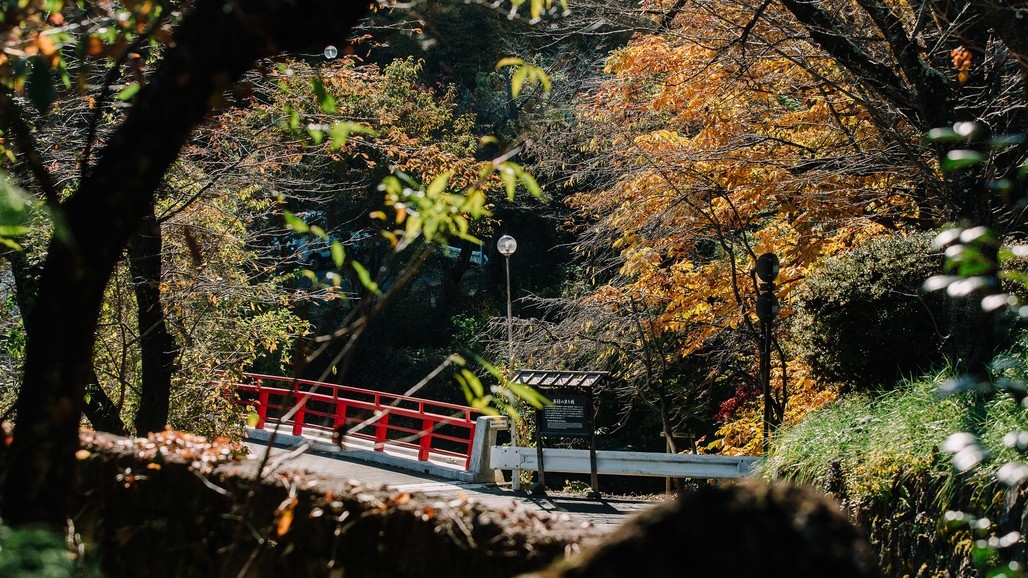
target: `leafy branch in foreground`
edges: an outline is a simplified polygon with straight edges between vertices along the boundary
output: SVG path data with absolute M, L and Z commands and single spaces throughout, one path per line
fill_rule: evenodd
M 971 432 L 952 433 L 940 447 L 943 452 L 953 454 L 952 465 L 957 474 L 967 474 L 991 457 L 979 439 L 986 401 L 1000 393 L 1007 393 L 1021 406 L 1028 407 L 1028 383 L 1016 371 L 1017 361 L 992 354 L 997 333 L 1007 325 L 1028 320 L 1028 310 L 1022 298 L 1017 296 L 1015 287 L 1028 288 L 1028 278 L 1024 273 L 1004 265 L 1018 257 L 1028 256 L 1028 245 L 1004 246 L 999 235 L 988 226 L 954 227 L 940 234 L 934 242 L 937 247 L 945 250 L 946 260 L 944 274 L 932 277 L 925 282 L 924 289 L 928 291 L 945 291 L 958 308 L 962 303 L 977 308 L 979 313 L 971 319 L 986 331 L 989 363 L 983 368 L 973 361 L 958 366 L 961 372 L 945 381 L 939 389 L 939 395 L 946 396 L 966 392 L 970 397 L 967 420 Z M 1023 141 L 1021 136 L 989 137 L 982 126 L 972 123 L 958 123 L 951 128 L 935 129 L 928 134 L 929 141 L 954 148 L 945 154 L 940 167 L 949 178 L 959 178 L 961 172 L 989 163 L 992 156 L 1008 151 Z M 947 528 L 970 530 L 977 536 L 972 553 L 975 562 L 986 571 L 988 576 L 1025 576 L 1024 569 L 1016 561 L 1007 561 L 1004 551 L 1022 540 L 1019 531 L 1012 531 L 1001 536 L 987 535 L 993 528 L 991 521 L 961 512 L 946 512 L 944 523 Z M 1022 196 L 1014 193 L 1024 191 L 1028 174 L 1028 163 L 1022 162 L 1013 176 L 1004 175 L 986 183 L 987 188 L 1001 194 L 1006 201 Z M 1017 459 L 1000 466 L 995 479 L 1013 490 L 1028 477 L 1028 465 Z M 1011 431 L 1004 438 L 1004 445 L 1022 455 L 1028 452 L 1028 431 Z

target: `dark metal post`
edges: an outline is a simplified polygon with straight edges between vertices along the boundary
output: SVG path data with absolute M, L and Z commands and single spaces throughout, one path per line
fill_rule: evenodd
M 509 362 L 508 366 L 510 371 L 513 371 L 514 367 L 513 341 L 512 332 L 512 303 L 511 296 L 510 273 L 510 256 L 505 254 L 506 280 L 507 302 L 506 319 L 507 323 L 508 349 Z
M 777 316 L 779 311 L 779 303 L 777 298 L 774 294 L 775 286 L 774 281 L 778 275 L 780 266 L 778 258 L 774 253 L 766 253 L 758 257 L 754 271 L 759 281 L 756 310 L 761 326 L 759 379 L 761 383 L 764 398 L 762 447 L 764 453 L 768 452 L 771 432 L 772 412 L 771 385 L 770 381 L 771 369 L 772 330 L 774 320 Z

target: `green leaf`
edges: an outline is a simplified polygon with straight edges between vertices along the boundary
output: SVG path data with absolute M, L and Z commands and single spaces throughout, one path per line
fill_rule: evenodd
M 459 374 L 468 385 L 476 398 L 480 398 L 484 396 L 485 392 L 483 385 L 476 375 L 466 368 L 462 368 Z
M 140 91 L 141 87 L 138 83 L 133 83 L 126 86 L 121 90 L 118 93 L 115 97 L 118 101 L 126 102 L 130 100 Z
M 340 121 L 332 125 L 329 129 L 329 134 L 331 138 L 331 146 L 332 150 L 337 150 L 345 144 L 350 134 L 354 133 L 359 134 L 366 134 L 372 136 L 378 135 L 373 129 L 362 124 L 346 121 Z
M 291 107 L 287 105 L 286 107 L 286 111 L 288 115 L 288 128 L 293 131 L 298 131 L 300 128 L 300 117 L 298 113 Z
M 363 267 L 360 263 L 354 261 L 350 264 L 357 274 L 361 284 L 375 295 L 380 295 L 381 292 L 377 284 L 372 279 L 370 274 L 367 269 Z
M 445 191 L 449 183 L 449 180 L 453 174 L 451 170 L 450 172 L 445 172 L 439 175 L 431 182 L 426 191 L 427 195 L 431 197 L 437 196 Z
M 1023 143 L 1025 139 L 1024 135 L 1009 134 L 1011 135 L 999 135 L 989 140 L 989 146 L 994 150 L 1005 148 Z
M 338 107 L 333 96 L 326 91 L 322 79 L 316 76 L 312 80 L 312 85 L 315 96 L 323 112 L 327 114 L 334 114 L 338 112 Z
M 31 233 L 30 222 L 32 203 L 29 195 L 10 181 L 4 173 L 0 173 L 0 244 L 20 252 L 21 246 L 11 238 Z
M 544 92 L 549 93 L 551 89 L 551 81 L 549 76 L 541 67 L 531 66 L 531 74 L 533 81 L 542 86 Z
M 0 236 L 5 237 L 14 237 L 28 234 L 32 230 L 28 227 L 19 225 L 0 225 Z
M 536 390 L 526 385 L 520 383 L 512 382 L 507 385 L 516 396 L 536 408 L 541 409 L 547 405 L 552 405 L 551 401 Z
M 297 217 L 290 212 L 284 210 L 282 213 L 286 228 L 294 231 L 298 233 L 307 233 L 310 228 L 301 218 Z
M 314 225 L 310 227 L 310 233 L 322 239 L 327 239 L 328 237 L 327 233 L 319 226 Z
M 523 170 L 519 172 L 518 176 L 521 183 L 530 194 L 537 198 L 541 198 L 543 195 L 541 188 L 534 177 L 526 171 Z
M 976 151 L 964 149 L 959 149 L 948 152 L 942 163 L 942 171 L 949 172 L 976 165 L 985 161 L 986 157 L 982 154 Z
M 936 128 L 929 130 L 925 137 L 929 142 L 942 143 L 962 142 L 965 139 L 950 127 L 945 127 L 943 128 Z
M 345 253 L 342 244 L 337 240 L 333 240 L 330 247 L 332 259 L 336 268 L 342 268 L 345 258 Z
M 515 197 L 517 182 L 517 178 L 514 170 L 509 167 L 505 167 L 500 171 L 500 175 L 505 185 L 508 200 L 513 201 Z

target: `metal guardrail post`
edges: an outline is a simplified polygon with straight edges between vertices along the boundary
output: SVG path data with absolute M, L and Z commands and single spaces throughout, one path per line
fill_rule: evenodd
M 300 436 L 303 434 L 303 430 L 305 418 L 305 413 L 307 400 L 302 397 L 296 402 L 300 404 L 296 412 L 293 417 L 292 435 L 296 436 Z
M 270 401 L 270 392 L 262 389 L 258 386 L 258 405 L 257 409 L 258 417 L 258 421 L 256 427 L 260 429 L 264 429 L 267 418 L 268 405 Z
M 388 428 L 389 414 L 387 413 L 382 413 L 376 424 L 376 428 L 374 450 L 377 451 L 384 451 Z
M 431 441 L 434 424 L 433 420 L 427 418 L 422 420 L 422 426 L 421 437 L 419 444 L 418 461 L 425 461 L 428 459 L 431 447 Z
M 336 405 L 336 415 L 334 416 L 333 429 L 338 430 L 341 428 L 345 428 L 346 422 L 346 415 L 348 407 L 347 403 L 340 401 Z

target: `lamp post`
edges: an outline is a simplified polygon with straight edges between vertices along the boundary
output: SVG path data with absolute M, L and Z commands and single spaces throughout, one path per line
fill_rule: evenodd
M 758 257 L 755 265 L 754 272 L 759 281 L 756 309 L 757 316 L 761 323 L 760 379 L 764 397 L 763 420 L 763 437 L 762 444 L 765 455 L 769 448 L 770 434 L 772 417 L 770 377 L 771 367 L 772 330 L 774 320 L 777 316 L 779 311 L 779 302 L 774 293 L 775 287 L 774 282 L 779 273 L 780 265 L 778 257 L 772 253 L 764 253 Z
M 507 326 L 508 348 L 508 374 L 513 380 L 514 362 L 512 328 L 512 309 L 510 275 L 510 256 L 517 250 L 517 242 L 511 235 L 503 235 L 497 241 L 497 249 L 505 258 L 507 301 Z M 521 470 L 515 468 L 512 472 L 512 491 L 520 491 Z M 518 447 L 517 423 L 511 426 L 511 446 Z
M 497 240 L 497 249 L 505 258 L 507 301 L 507 326 L 509 365 L 509 370 L 513 372 L 514 359 L 513 348 L 512 325 L 512 307 L 511 296 L 510 273 L 509 262 L 510 264 L 510 256 L 517 250 L 517 242 L 512 236 L 504 235 Z

